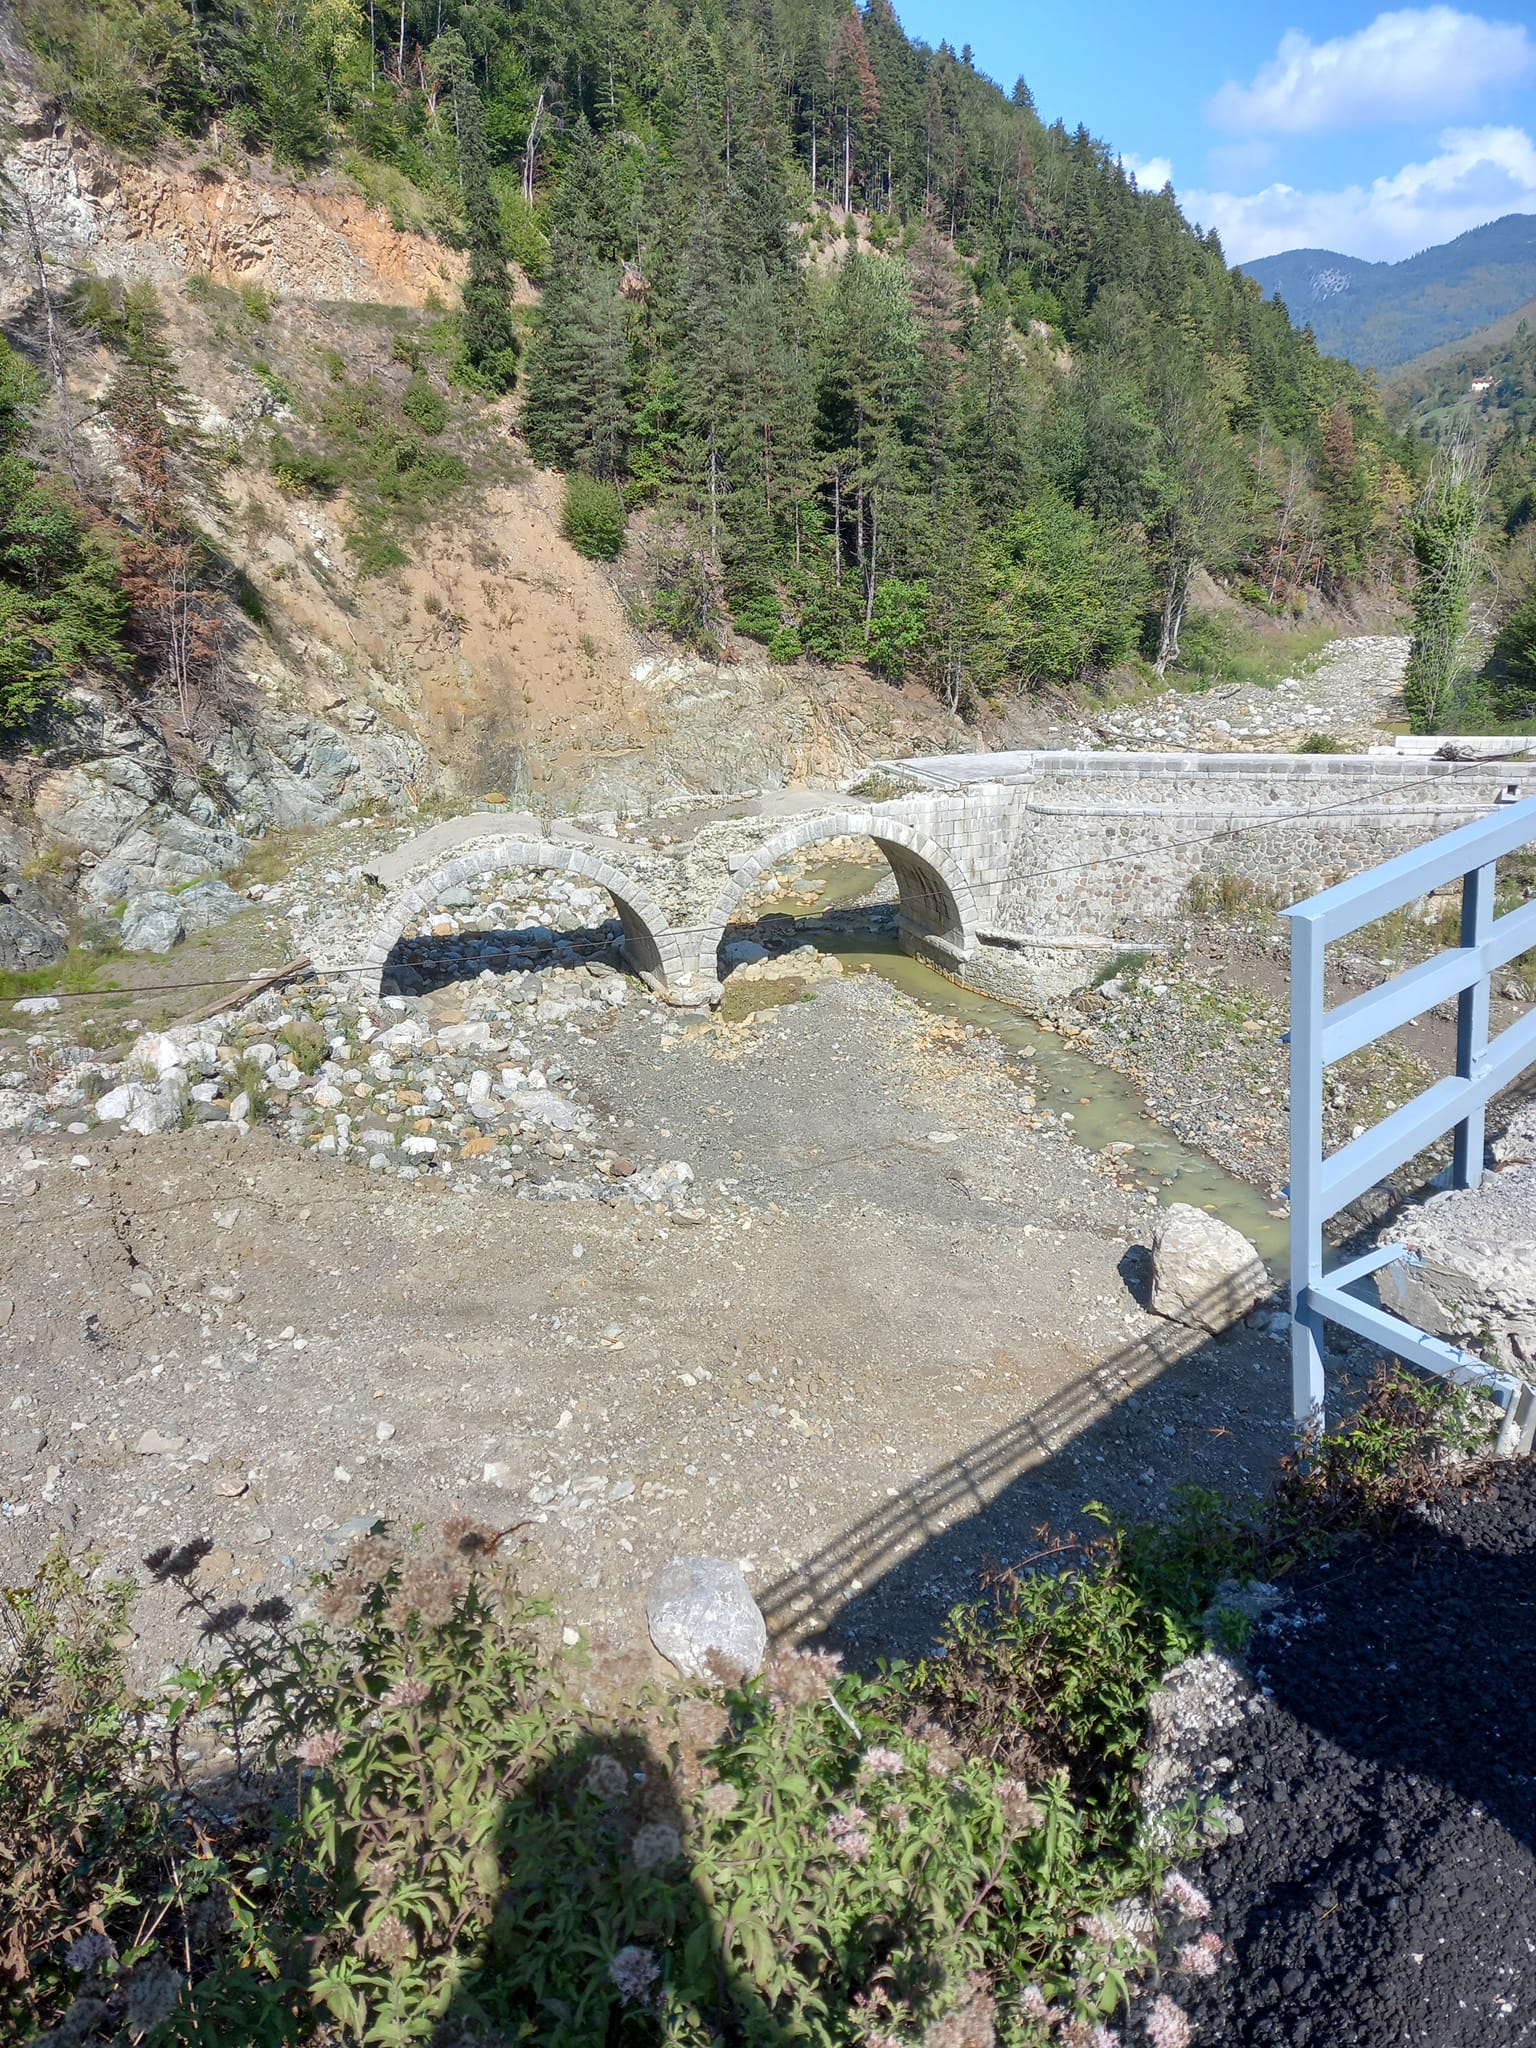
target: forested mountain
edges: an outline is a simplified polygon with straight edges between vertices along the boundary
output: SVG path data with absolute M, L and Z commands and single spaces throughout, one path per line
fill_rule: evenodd
M 950 47 L 913 43 L 884 0 L 727 0 L 688 9 L 653 0 L 339 0 L 23 0 L 22 23 L 54 89 L 76 119 L 128 152 L 178 136 L 225 154 L 263 150 L 300 171 L 329 160 L 395 206 L 411 206 L 470 254 L 454 376 L 490 396 L 513 389 L 534 456 L 585 477 L 571 531 L 611 553 L 627 519 L 656 622 L 702 648 L 745 633 L 782 658 L 862 659 L 888 674 L 921 674 L 959 708 L 1003 688 L 1063 682 L 1141 650 L 1162 666 L 1175 659 L 1193 569 L 1201 562 L 1275 606 L 1394 566 L 1414 452 L 1389 431 L 1371 387 L 1349 365 L 1326 357 L 1160 193 L 1142 193 L 1087 131 L 1042 124 L 1022 80 L 1006 95 Z M 324 475 L 298 429 L 280 451 L 288 486 Z M 510 263 L 540 288 L 536 308 L 509 311 Z
M 1243 267 L 1271 299 L 1282 300 L 1296 322 L 1309 324 L 1322 350 L 1379 370 L 1392 369 L 1425 352 L 1460 341 L 1536 298 L 1536 216 L 1511 214 L 1394 264 L 1367 262 L 1322 249 L 1294 250 L 1249 262 Z
M 1442 440 L 1460 432 L 1485 443 L 1503 440 L 1513 428 L 1515 440 L 1524 441 L 1536 426 L 1536 332 L 1532 325 L 1536 301 L 1515 321 L 1502 323 L 1460 345 L 1438 350 L 1407 365 L 1392 378 L 1385 390 L 1390 412 L 1407 431 L 1425 440 Z

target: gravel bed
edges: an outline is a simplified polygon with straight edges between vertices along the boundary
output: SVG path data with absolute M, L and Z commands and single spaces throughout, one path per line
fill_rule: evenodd
M 1389 742 L 1384 728 L 1403 721 L 1402 681 L 1409 647 L 1407 636 L 1352 636 L 1335 641 L 1302 675 L 1284 678 L 1273 685 L 1217 682 L 1204 691 L 1170 690 L 1161 696 L 1103 711 L 1069 730 L 1059 743 L 1120 749 L 1289 752 L 1314 735 L 1325 735 L 1352 752 Z
M 1214 1733 L 1206 1765 L 1221 1780 L 1239 1829 L 1206 1856 L 1197 1873 L 1225 1952 L 1213 1976 L 1180 1988 L 1195 2048 L 1382 2048 L 1408 2042 L 1439 2048 L 1513 2048 L 1536 2040 L 1536 1777 L 1531 1761 L 1536 1675 L 1536 1463 L 1524 1459 L 1407 1516 L 1387 1545 L 1359 1543 L 1339 1558 L 1298 1573 L 1284 1609 L 1257 1629 L 1249 1651 L 1264 1707 Z

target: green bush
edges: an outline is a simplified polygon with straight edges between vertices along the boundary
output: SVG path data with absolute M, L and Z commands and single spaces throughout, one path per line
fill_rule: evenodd
M 282 1027 L 278 1034 L 278 1041 L 295 1067 L 304 1075 L 312 1075 L 322 1065 L 328 1054 L 328 1040 L 322 1027 L 311 1018 L 299 1018 Z
M 135 1592 L 131 1580 L 88 1580 L 89 1559 L 77 1563 L 55 1550 L 28 1586 L 8 1587 L 0 1598 L 0 1970 L 0 2037 L 19 2042 L 63 2013 L 84 1973 L 70 1958 L 106 1919 L 126 1929 L 169 1877 L 167 1821 L 148 1773 L 143 1711 L 125 1683 L 120 1645 Z M 125 1941 L 118 1964 L 129 1971 L 140 1958 Z
M 875 672 L 893 682 L 903 679 L 926 642 L 928 610 L 928 583 L 889 578 L 876 589 L 870 620 L 868 660 Z
M 626 520 L 622 497 L 615 484 L 603 482 L 573 470 L 566 477 L 561 529 L 564 536 L 579 552 L 591 559 L 616 560 L 624 548 Z
M 401 399 L 401 410 L 425 435 L 434 436 L 443 433 L 448 421 L 448 411 L 445 401 L 424 376 L 418 374 L 413 376 Z
M 44 479 L 22 450 L 40 390 L 35 372 L 0 338 L 0 732 L 18 727 L 63 689 L 72 677 L 90 668 L 122 671 L 128 660 L 125 639 L 129 610 L 114 551 L 61 488 Z
M 269 465 L 280 489 L 295 495 L 330 496 L 339 488 L 343 480 L 341 465 L 337 460 L 315 450 L 297 447 L 283 435 L 273 435 Z

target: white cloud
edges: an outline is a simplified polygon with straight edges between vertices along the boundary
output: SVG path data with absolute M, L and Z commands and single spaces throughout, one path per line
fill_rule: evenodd
M 1140 190 L 1144 192 L 1157 192 L 1172 181 L 1172 161 L 1166 156 L 1159 155 L 1144 159 L 1131 152 L 1120 152 L 1119 162 L 1126 173 L 1134 177 Z
M 1523 24 L 1489 20 L 1442 5 L 1384 12 L 1358 33 L 1315 44 L 1302 32 L 1288 31 L 1275 54 L 1248 86 L 1228 81 L 1207 104 L 1207 117 L 1218 126 L 1238 132 L 1297 133 L 1446 116 L 1475 109 L 1487 91 L 1515 84 L 1536 68 L 1536 47 Z
M 1186 191 L 1179 195 L 1188 218 L 1218 230 L 1229 261 L 1243 262 L 1296 247 L 1326 248 L 1361 258 L 1391 261 L 1458 236 L 1470 228 L 1512 212 L 1536 212 L 1536 142 L 1517 126 L 1446 130 L 1439 138 L 1439 153 L 1426 162 L 1408 164 L 1393 175 L 1330 191 L 1304 191 L 1279 182 L 1249 196 L 1220 192 Z

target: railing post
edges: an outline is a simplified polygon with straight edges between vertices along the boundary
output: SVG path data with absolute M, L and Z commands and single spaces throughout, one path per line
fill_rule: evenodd
M 1315 1432 L 1323 1427 L 1325 1391 L 1323 1319 L 1310 1302 L 1309 1289 L 1322 1279 L 1322 1084 L 1321 1035 L 1324 1011 L 1325 942 L 1318 926 L 1309 918 L 1291 917 L 1290 1148 L 1290 1303 L 1292 1319 L 1293 1415 L 1298 1432 Z
M 1490 976 L 1484 972 L 1473 986 L 1462 991 L 1458 999 L 1456 1073 L 1462 1079 L 1473 1079 L 1476 1058 L 1487 1049 L 1490 1008 Z M 1492 922 L 1496 879 L 1496 863 L 1468 871 L 1463 880 L 1460 944 L 1464 947 L 1478 946 L 1487 939 Z M 1479 1105 L 1455 1127 L 1453 1158 L 1453 1185 L 1461 1189 L 1476 1188 L 1482 1176 L 1485 1132 L 1485 1106 Z

